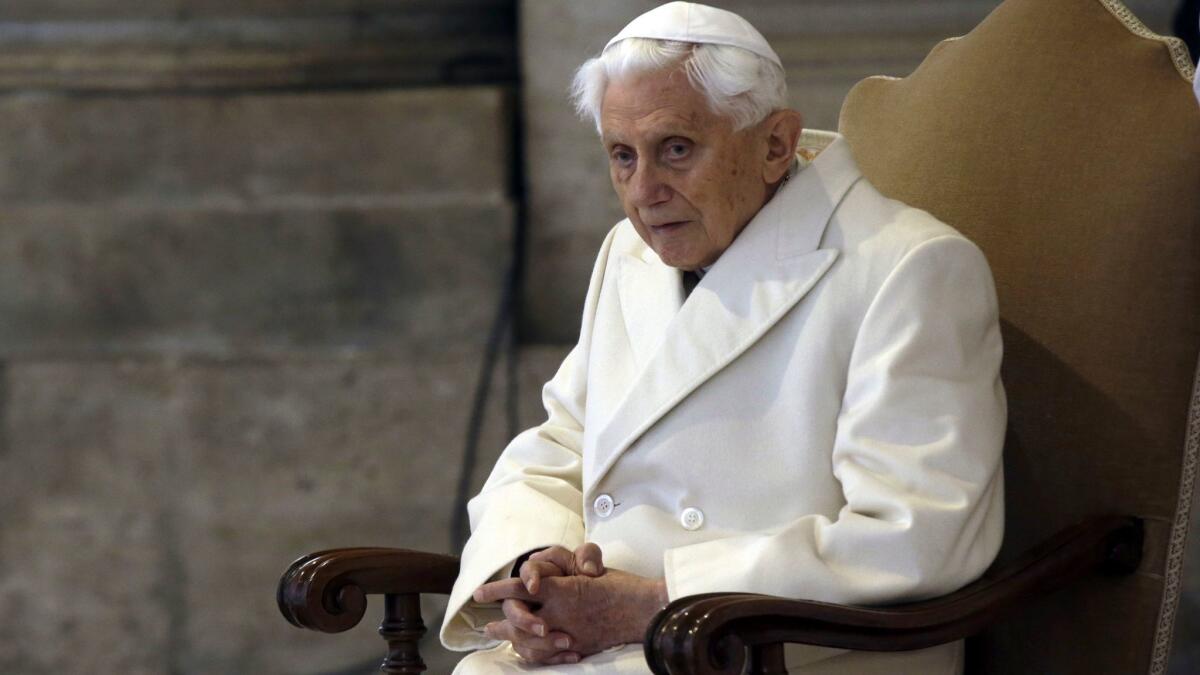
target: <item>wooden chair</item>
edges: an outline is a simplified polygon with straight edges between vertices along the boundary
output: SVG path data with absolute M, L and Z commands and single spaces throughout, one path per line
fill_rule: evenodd
M 988 257 L 997 281 L 1006 351 L 1003 372 L 1011 409 L 1006 449 L 1007 537 L 998 561 L 984 578 L 949 596 L 908 605 L 862 608 L 742 594 L 712 594 L 678 599 L 655 617 L 645 639 L 646 659 L 655 673 L 741 673 L 748 658 L 751 673 L 783 673 L 782 643 L 795 642 L 862 650 L 907 650 L 967 638 L 970 673 L 1163 673 L 1166 669 L 1200 437 L 1200 399 L 1196 366 L 1200 337 L 1200 115 L 1188 81 L 1192 68 L 1181 42 L 1155 37 L 1116 0 L 1007 0 L 969 35 L 940 43 L 911 77 L 871 78 L 858 84 L 846 99 L 839 125 L 865 174 L 883 193 L 931 212 L 977 241 Z M 423 631 L 417 594 L 449 592 L 459 564 L 455 557 L 382 549 L 348 549 L 307 555 L 292 565 L 279 584 L 279 608 L 295 625 L 330 632 L 348 629 L 362 618 L 367 593 L 385 595 L 383 634 L 390 644 L 383 672 L 416 673 L 424 670 L 415 645 Z

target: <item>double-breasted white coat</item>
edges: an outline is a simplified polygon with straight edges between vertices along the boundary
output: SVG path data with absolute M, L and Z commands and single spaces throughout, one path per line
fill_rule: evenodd
M 509 645 L 484 638 L 481 627 L 500 616 L 496 608 L 476 605 L 470 594 L 532 548 L 597 542 L 609 567 L 665 580 L 670 598 L 705 592 L 742 591 L 849 604 L 881 604 L 945 594 L 980 576 L 999 550 L 1003 526 L 1001 449 L 1007 408 L 999 374 L 1002 350 L 994 285 L 985 257 L 974 244 L 929 214 L 883 197 L 860 175 L 846 141 L 838 137 L 761 209 L 685 300 L 680 271 L 664 265 L 626 220 L 614 227 L 603 243 L 589 285 L 578 343 L 542 392 L 548 420 L 516 437 L 501 456 L 481 493 L 469 503 L 472 532 L 440 634 L 451 649 L 487 649 L 464 658 L 457 672 L 648 673 L 639 644 L 618 648 L 573 665 L 538 668 L 522 665 Z M 790 646 L 788 664 L 799 673 L 953 673 L 961 669 L 960 643 L 913 653 L 879 654 Z

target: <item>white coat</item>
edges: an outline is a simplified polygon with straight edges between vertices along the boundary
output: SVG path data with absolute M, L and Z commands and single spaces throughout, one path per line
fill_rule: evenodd
M 589 283 L 579 341 L 543 392 L 548 420 L 513 439 L 469 509 L 472 531 L 440 636 L 451 649 L 489 649 L 464 658 L 457 673 L 648 673 L 639 644 L 614 649 L 574 665 L 537 668 L 522 665 L 509 645 L 485 639 L 480 628 L 501 615 L 470 600 L 471 593 L 532 548 L 597 542 L 609 567 L 665 580 L 670 598 L 717 591 L 742 591 L 847 604 L 882 604 L 947 594 L 981 575 L 1001 544 L 1003 521 L 1001 449 L 1007 409 L 999 374 L 1002 349 L 993 279 L 978 247 L 932 215 L 881 196 L 862 176 L 840 136 L 762 208 L 684 300 L 680 271 L 664 265 L 624 220 L 605 239 Z M 810 647 L 789 647 L 788 664 L 798 673 L 953 673 L 961 670 L 961 643 L 908 653 L 848 652 Z

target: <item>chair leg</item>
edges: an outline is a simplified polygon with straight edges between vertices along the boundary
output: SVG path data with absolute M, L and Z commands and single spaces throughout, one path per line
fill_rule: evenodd
M 420 594 L 387 594 L 384 598 L 384 618 L 379 629 L 380 634 L 388 643 L 388 654 L 381 667 L 381 672 L 409 675 L 418 675 L 428 670 L 419 653 L 419 642 L 426 631 L 420 612 Z
M 750 648 L 750 654 L 749 675 L 787 675 L 784 659 L 784 643 L 773 643 L 775 644 L 757 645 Z

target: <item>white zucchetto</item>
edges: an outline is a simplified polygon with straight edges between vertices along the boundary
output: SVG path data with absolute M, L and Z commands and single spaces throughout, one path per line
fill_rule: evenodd
M 742 48 L 765 58 L 782 67 L 781 60 L 762 35 L 746 20 L 732 12 L 696 3 L 676 1 L 662 5 L 643 14 L 633 20 L 605 46 L 606 50 L 614 44 L 628 38 L 642 38 L 693 43 L 726 45 Z

